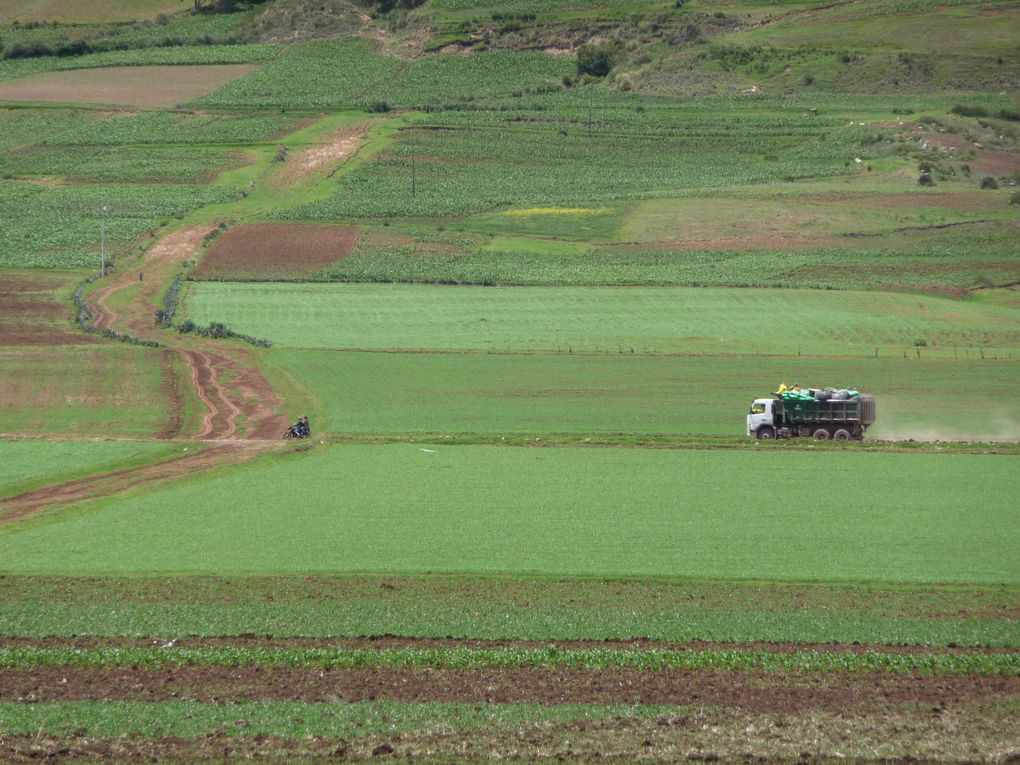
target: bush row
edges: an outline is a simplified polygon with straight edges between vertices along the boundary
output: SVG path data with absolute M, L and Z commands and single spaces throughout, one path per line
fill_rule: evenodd
M 159 309 L 155 312 L 155 322 L 157 327 L 166 328 L 171 327 L 178 308 L 178 301 L 180 289 L 183 281 L 183 276 L 179 275 L 174 281 L 168 289 L 163 302 L 163 308 Z
M 162 347 L 161 343 L 139 338 L 110 329 L 93 327 L 92 322 L 95 314 L 84 298 L 85 287 L 104 276 L 100 274 L 94 274 L 81 282 L 72 293 L 72 300 L 76 308 L 76 322 L 81 329 L 88 333 L 131 344 L 149 347 Z
M 258 347 L 270 348 L 272 344 L 268 339 L 258 338 L 246 334 L 235 332 L 227 325 L 221 322 L 212 322 L 207 326 L 202 326 L 189 319 L 178 325 L 178 331 L 183 334 L 193 333 L 203 337 L 215 339 L 236 338 Z

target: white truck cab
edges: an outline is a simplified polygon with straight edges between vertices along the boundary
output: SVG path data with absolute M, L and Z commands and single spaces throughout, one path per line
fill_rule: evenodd
M 774 431 L 774 414 L 773 407 L 776 399 L 770 399 L 762 398 L 753 400 L 747 418 L 747 435 L 754 437 L 756 436 L 761 437 L 759 430 L 764 426 L 769 426 L 770 430 L 761 431 L 768 434 L 767 438 L 771 438 Z

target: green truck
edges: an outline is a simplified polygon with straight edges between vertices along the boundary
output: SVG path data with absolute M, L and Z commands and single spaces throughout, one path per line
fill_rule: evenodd
M 810 437 L 816 440 L 862 440 L 867 429 L 875 421 L 876 409 L 874 396 L 863 394 L 840 400 L 811 400 L 805 399 L 785 400 L 776 393 L 774 398 L 755 399 L 747 416 L 747 435 L 762 440 L 770 440 L 780 438 Z

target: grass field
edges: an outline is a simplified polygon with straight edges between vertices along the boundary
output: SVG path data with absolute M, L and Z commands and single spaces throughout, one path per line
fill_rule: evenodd
M 170 449 L 165 445 L 144 441 L 0 441 L 0 458 L 4 465 L 4 476 L 0 486 L 0 496 L 8 496 L 38 485 L 44 485 L 77 476 L 112 470 L 141 459 L 145 459 Z
M 1015 8 L 998 0 L 506 0 L 435 0 L 387 11 L 382 0 L 137 0 L 9 0 L 0 14 L 0 761 L 129 762 L 522 762 L 1007 763 L 1020 756 L 1020 472 L 1020 291 L 1020 77 Z M 875 395 L 878 414 L 863 443 L 750 440 L 744 433 L 748 405 L 780 384 L 853 387 Z M 87 288 L 95 321 L 160 347 L 133 346 L 80 330 L 70 292 L 98 268 L 102 236 L 113 272 Z M 284 420 L 310 415 L 311 441 L 280 440 Z M 217 322 L 273 342 L 259 348 L 219 330 Z
M 923 338 L 928 353 L 953 356 L 955 348 L 994 348 L 1011 355 L 1020 345 L 1020 328 L 1013 310 L 941 297 L 886 293 L 732 289 L 495 288 L 365 285 L 234 285 L 199 283 L 189 291 L 188 312 L 199 324 L 218 320 L 286 346 L 305 348 L 483 350 L 495 351 L 541 350 L 567 352 L 749 354 L 859 356 L 915 354 L 914 341 Z
M 983 456 L 668 452 L 607 449 L 585 450 L 397 446 L 337 446 L 296 459 L 292 457 L 108 502 L 90 510 L 45 516 L 39 522 L 8 528 L 0 541 L 0 571 L 37 574 L 471 572 L 565 576 L 636 576 L 861 581 L 1020 583 L 1013 553 L 1017 545 L 1012 498 L 1020 487 L 1012 458 Z M 765 486 L 809 486 L 784 494 L 782 503 L 763 509 L 759 501 Z
M 535 640 L 566 639 L 623 640 L 640 636 L 659 641 L 803 641 L 814 643 L 898 644 L 1020 646 L 1016 619 L 1009 619 L 1016 602 L 1016 587 L 818 585 L 807 583 L 569 579 L 423 576 L 191 577 L 107 577 L 86 579 L 20 576 L 0 579 L 0 625 L 5 633 L 37 637 L 163 635 L 175 637 L 244 634 L 352 638 L 367 635 Z
M 274 349 L 268 358 L 304 382 L 319 403 L 313 413 L 317 430 L 353 434 L 475 433 L 498 437 L 504 434 L 583 434 L 744 435 L 746 411 L 752 398 L 766 395 L 783 381 L 808 385 L 855 385 L 866 391 L 880 391 L 878 420 L 869 433 L 869 439 L 1014 440 L 1020 431 L 1020 409 L 1010 403 L 1019 370 L 1017 362 L 939 359 L 869 359 L 722 357 L 661 357 L 641 355 L 604 355 L 371 353 Z
M 165 399 L 168 372 L 167 360 L 146 350 L 122 345 L 89 345 L 85 346 L 40 346 L 0 347 L 0 372 L 5 380 L 3 401 L 0 405 L 0 432 L 27 436 L 50 435 L 72 435 L 82 437 L 118 436 L 151 437 L 165 429 L 170 418 L 171 402 Z

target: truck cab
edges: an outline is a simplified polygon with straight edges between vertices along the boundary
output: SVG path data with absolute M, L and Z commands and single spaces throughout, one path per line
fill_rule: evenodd
M 764 440 L 773 439 L 775 434 L 774 407 L 777 399 L 767 398 L 761 398 L 753 400 L 747 418 L 747 435 Z

